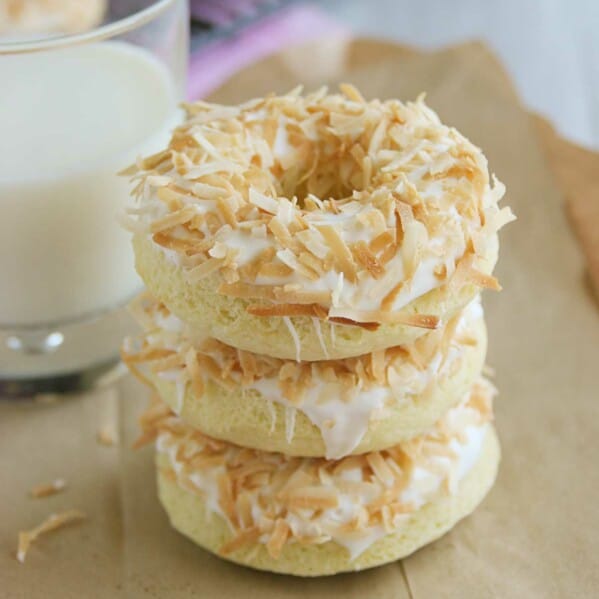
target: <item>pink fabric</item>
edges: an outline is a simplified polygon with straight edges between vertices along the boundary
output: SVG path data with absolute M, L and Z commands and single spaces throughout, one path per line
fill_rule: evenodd
M 190 59 L 188 86 L 188 98 L 192 100 L 204 97 L 214 90 L 236 72 L 248 65 L 287 46 L 304 42 L 321 37 L 346 33 L 346 29 L 318 8 L 310 5 L 299 4 L 291 6 L 241 31 L 238 35 L 212 44 L 193 53 Z

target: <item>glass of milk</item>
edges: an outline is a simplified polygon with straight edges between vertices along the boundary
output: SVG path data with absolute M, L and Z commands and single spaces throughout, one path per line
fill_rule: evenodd
M 129 199 L 130 182 L 116 174 L 141 155 L 147 155 L 163 148 L 181 116 L 177 105 L 183 99 L 188 50 L 187 0 L 116 0 L 108 3 L 104 22 L 93 30 L 71 34 L 22 39 L 0 37 L 0 398 L 54 391 L 69 391 L 87 387 L 117 363 L 120 341 L 132 326 L 124 306 L 142 287 L 135 272 L 129 235 L 118 222 Z

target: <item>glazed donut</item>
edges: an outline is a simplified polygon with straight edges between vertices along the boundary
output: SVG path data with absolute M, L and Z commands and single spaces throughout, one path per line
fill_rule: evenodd
M 304 576 L 315 576 L 368 568 L 401 558 L 441 535 L 476 507 L 493 483 L 499 459 L 499 447 L 491 423 L 490 391 L 483 382 L 474 386 L 470 399 L 449 411 L 429 434 L 388 449 L 334 461 L 316 458 L 291 458 L 278 454 L 258 452 L 211 439 L 192 429 L 177 417 L 164 413 L 159 405 L 146 416 L 145 421 L 156 436 L 159 495 L 174 527 L 203 547 L 233 561 L 255 568 Z
M 9 36 L 10 38 L 23 37 L 40 34 L 74 33 L 87 30 L 96 26 L 102 21 L 106 8 L 106 0 L 0 0 L 0 36 Z
M 200 339 L 162 304 L 148 297 L 140 297 L 131 308 L 145 331 L 140 344 L 130 339 L 123 348 L 123 358 L 131 370 L 146 378 L 171 409 L 191 426 L 212 437 L 250 448 L 302 456 L 324 456 L 331 459 L 385 448 L 426 432 L 453 406 L 460 402 L 482 370 L 486 352 L 486 331 L 479 297 L 444 327 L 428 333 L 409 345 L 392 348 L 346 360 L 297 363 L 238 350 L 213 339 Z
M 187 121 L 175 131 L 168 148 L 124 171 L 136 181 L 136 206 L 130 210 L 137 269 L 150 291 L 181 319 L 226 344 L 283 359 L 314 360 L 345 358 L 408 343 L 456 315 L 483 287 L 500 288 L 491 273 L 497 257 L 497 230 L 514 217 L 509 208 L 497 208 L 505 189 L 500 182 L 491 185 L 483 153 L 453 128 L 443 125 L 421 98 L 412 103 L 365 101 L 356 89 L 346 84 L 339 95 L 327 95 L 326 89 L 302 97 L 300 91 L 253 100 L 239 106 L 222 106 L 199 102 L 187 106 Z

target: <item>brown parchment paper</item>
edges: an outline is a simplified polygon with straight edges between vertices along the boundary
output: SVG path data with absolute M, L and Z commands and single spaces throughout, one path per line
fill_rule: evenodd
M 422 53 L 375 41 L 331 40 L 274 56 L 240 73 L 214 95 L 220 101 L 237 102 L 259 94 L 287 90 L 301 82 L 310 88 L 324 82 L 351 81 L 368 96 L 412 98 L 425 89 L 430 105 L 484 149 L 493 170 L 508 186 L 507 200 L 520 219 L 503 231 L 498 275 L 505 291 L 484 296 L 490 335 L 489 363 L 493 365 L 501 394 L 496 403 L 497 422 L 503 447 L 503 460 L 497 484 L 480 508 L 442 539 L 405 560 L 370 571 L 307 581 L 251 571 L 214 558 L 171 530 L 156 498 L 151 447 L 134 453 L 129 448 L 137 433 L 135 418 L 145 403 L 148 392 L 128 377 L 107 389 L 50 405 L 0 403 L 0 598 L 191 598 L 382 598 L 517 598 L 590 597 L 599 594 L 599 466 L 599 313 L 584 282 L 584 260 L 564 214 L 562 191 L 593 177 L 570 160 L 570 169 L 551 170 L 541 150 L 531 117 L 520 107 L 507 77 L 491 54 L 481 44 L 469 44 L 434 53 Z M 86 522 L 41 539 L 32 549 L 24 566 L 14 561 L 16 530 L 38 524 L 48 513 L 74 507 L 90 514 Z M 26 497 L 31 486 L 58 476 L 65 477 L 70 485 L 63 494 L 39 501 Z M 119 429 L 120 446 L 98 446 L 96 431 L 106 422 Z
M 589 276 L 589 281 L 594 291 L 596 298 L 599 302 L 599 166 L 596 153 L 560 139 L 555 130 L 548 121 L 536 115 L 533 121 L 550 166 L 565 197 L 569 217 L 573 227 L 581 243 L 586 260 Z

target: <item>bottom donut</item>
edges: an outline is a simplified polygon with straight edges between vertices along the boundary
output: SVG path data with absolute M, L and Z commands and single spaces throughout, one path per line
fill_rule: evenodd
M 158 494 L 174 528 L 204 548 L 231 561 L 253 568 L 301 576 L 320 576 L 375 567 L 404 557 L 441 536 L 476 508 L 494 483 L 500 456 L 499 444 L 491 422 L 490 387 L 479 382 L 464 403 L 449 411 L 430 433 L 389 449 L 334 461 L 317 458 L 296 458 L 242 448 L 204 436 L 170 414 L 153 421 L 157 438 Z

